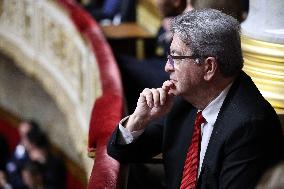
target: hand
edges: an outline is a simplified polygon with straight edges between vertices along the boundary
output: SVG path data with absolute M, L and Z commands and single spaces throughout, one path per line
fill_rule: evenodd
M 134 112 L 129 118 L 128 123 L 127 121 L 126 128 L 130 131 L 139 130 L 143 129 L 147 126 L 149 122 L 166 114 L 169 112 L 172 106 L 172 96 L 173 95 L 169 94 L 170 89 L 174 87 L 174 84 L 170 81 L 165 81 L 163 84 L 162 88 L 152 89 L 147 89 L 149 88 L 144 89 L 142 93 L 141 93 L 137 103 L 137 106 Z
M 36 161 L 43 164 L 46 163 L 46 154 L 42 152 L 42 151 L 37 148 L 32 148 L 34 149 L 30 149 L 29 154 L 29 158 L 30 156 L 31 160 Z
M 0 171 L 0 188 L 5 186 L 7 183 L 7 181 L 5 173 L 2 171 Z

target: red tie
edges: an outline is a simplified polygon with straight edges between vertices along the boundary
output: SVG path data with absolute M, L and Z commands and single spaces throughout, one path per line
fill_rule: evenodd
M 192 140 L 190 146 L 189 146 L 185 162 L 183 170 L 183 174 L 180 189 L 195 189 L 196 187 L 197 181 L 197 177 L 199 162 L 199 156 L 201 140 L 201 124 L 205 122 L 205 120 L 203 116 L 201 111 L 197 113 L 197 114 L 194 125 L 194 131 L 192 136 Z

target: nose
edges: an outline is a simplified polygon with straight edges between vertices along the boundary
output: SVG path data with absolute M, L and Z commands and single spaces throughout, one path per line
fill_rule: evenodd
M 166 72 L 170 72 L 174 71 L 174 70 L 173 66 L 169 63 L 169 61 L 168 59 L 165 65 L 165 70 Z

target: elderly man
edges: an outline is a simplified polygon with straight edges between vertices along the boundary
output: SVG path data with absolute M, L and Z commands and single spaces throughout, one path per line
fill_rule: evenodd
M 114 158 L 121 162 L 140 162 L 149 159 L 162 152 L 166 174 L 167 188 L 171 189 L 184 188 L 222 188 L 227 189 L 238 188 L 254 188 L 261 174 L 276 161 L 280 154 L 281 126 L 277 115 L 272 107 L 262 96 L 248 75 L 242 71 L 243 63 L 240 41 L 238 21 L 231 17 L 216 10 L 210 9 L 190 11 L 173 19 L 171 27 L 173 38 L 165 69 L 170 74 L 170 80 L 164 82 L 162 88 L 150 89 L 144 89 L 139 98 L 134 113 L 122 120 L 109 142 L 108 153 Z

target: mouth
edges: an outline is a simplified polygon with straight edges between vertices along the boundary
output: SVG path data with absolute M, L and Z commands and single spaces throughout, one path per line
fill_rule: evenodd
M 173 84 L 171 84 L 171 88 L 172 90 L 176 89 L 176 86 L 177 80 L 170 78 L 170 82 Z

